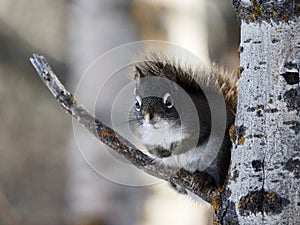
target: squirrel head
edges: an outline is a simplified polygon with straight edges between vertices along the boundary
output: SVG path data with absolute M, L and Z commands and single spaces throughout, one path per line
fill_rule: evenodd
M 145 71 L 140 67 L 136 65 L 135 68 L 135 77 L 136 85 L 134 93 L 136 98 L 132 112 L 134 118 L 130 119 L 134 131 L 139 137 L 141 141 L 150 153 L 160 158 L 167 157 L 171 155 L 178 142 L 185 136 L 184 131 L 181 126 L 181 120 L 174 101 L 173 94 L 176 94 L 176 75 L 170 66 L 165 66 L 159 75 L 154 71 L 149 70 Z

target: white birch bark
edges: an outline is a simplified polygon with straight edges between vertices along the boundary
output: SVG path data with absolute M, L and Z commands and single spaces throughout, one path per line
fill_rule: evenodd
M 300 224 L 300 196 L 299 192 L 300 182 L 300 98 L 299 75 L 300 45 L 300 24 L 299 17 L 295 16 L 289 20 L 283 15 L 282 20 L 276 17 L 276 20 L 264 18 L 252 21 L 241 19 L 240 63 L 239 96 L 236 121 L 233 136 L 235 142 L 232 152 L 232 162 L 229 183 L 226 191 L 227 199 L 224 215 L 220 216 L 218 223 L 227 224 Z

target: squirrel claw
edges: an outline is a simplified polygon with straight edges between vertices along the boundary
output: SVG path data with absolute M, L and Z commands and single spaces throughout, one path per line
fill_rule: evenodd
M 214 187 L 214 183 L 215 183 L 213 178 L 207 172 L 201 171 L 197 171 L 193 173 L 192 180 L 192 186 L 193 190 L 201 190 L 212 189 Z

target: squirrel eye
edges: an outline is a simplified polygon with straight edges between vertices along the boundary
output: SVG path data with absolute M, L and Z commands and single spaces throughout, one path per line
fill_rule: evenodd
M 173 100 L 170 94 L 168 93 L 166 93 L 163 98 L 163 101 L 167 108 L 172 108 L 173 106 Z
M 135 109 L 138 111 L 142 110 L 141 109 L 141 97 L 137 95 L 136 98 L 135 105 Z

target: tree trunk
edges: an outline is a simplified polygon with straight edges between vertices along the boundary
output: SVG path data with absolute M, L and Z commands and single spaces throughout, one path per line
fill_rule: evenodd
M 241 28 L 239 82 L 239 96 L 236 121 L 232 136 L 234 143 L 232 154 L 232 161 L 228 184 L 220 199 L 215 200 L 217 212 L 216 222 L 222 224 L 300 224 L 300 196 L 299 192 L 300 182 L 300 104 L 299 70 L 300 50 L 300 33 L 299 10 L 300 4 L 293 1 L 269 1 L 265 3 L 259 3 L 255 1 L 243 1 L 235 0 L 234 6 L 241 21 Z

